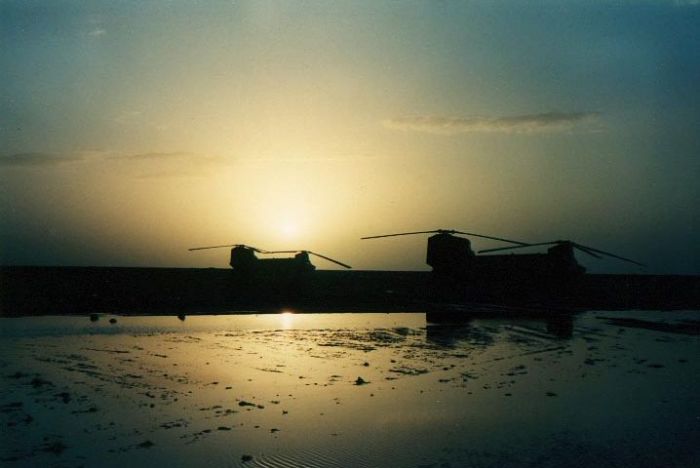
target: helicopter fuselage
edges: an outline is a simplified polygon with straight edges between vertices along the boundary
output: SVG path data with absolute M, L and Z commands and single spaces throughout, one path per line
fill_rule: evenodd
M 461 237 L 457 237 L 447 233 L 440 233 L 429 237 L 426 263 L 433 268 L 433 272 L 437 277 L 458 279 L 474 281 L 483 281 L 568 277 L 577 276 L 585 272 L 585 268 L 577 262 L 571 245 L 556 245 L 548 249 L 547 253 L 541 254 L 520 254 L 476 255 L 472 249 L 469 239 Z
M 235 272 L 245 274 L 274 274 L 275 276 L 284 275 L 295 275 L 313 272 L 316 268 L 310 261 L 308 253 L 304 252 L 297 253 L 294 257 L 261 259 L 256 256 L 254 250 L 245 246 L 236 246 L 231 249 L 230 265 Z

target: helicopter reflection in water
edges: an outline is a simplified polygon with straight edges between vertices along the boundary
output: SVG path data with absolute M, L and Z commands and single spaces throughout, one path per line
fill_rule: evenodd
M 427 315 L 426 337 L 427 341 L 436 345 L 449 348 L 455 347 L 463 343 L 467 343 L 477 346 L 489 346 L 494 344 L 499 324 L 505 324 L 509 327 L 518 326 L 524 327 L 534 333 L 554 339 L 566 340 L 573 337 L 574 325 L 574 315 L 556 315 L 541 318 L 527 317 L 516 319 L 509 317 L 503 317 L 502 323 L 497 316 L 485 316 L 481 318 L 464 316 L 448 321 L 431 321 Z

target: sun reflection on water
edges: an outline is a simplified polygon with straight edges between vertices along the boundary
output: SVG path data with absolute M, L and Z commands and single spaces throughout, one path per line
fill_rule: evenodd
M 279 318 L 282 328 L 286 330 L 293 328 L 295 315 L 292 311 L 285 310 L 279 314 Z

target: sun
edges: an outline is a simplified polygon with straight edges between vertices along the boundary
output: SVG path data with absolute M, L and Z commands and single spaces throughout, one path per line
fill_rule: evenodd
M 293 238 L 297 236 L 299 232 L 299 225 L 295 223 L 291 222 L 286 222 L 280 225 L 280 231 L 283 237 L 288 238 Z

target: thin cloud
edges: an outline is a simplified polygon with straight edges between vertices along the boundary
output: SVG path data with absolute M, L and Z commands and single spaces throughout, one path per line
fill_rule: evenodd
M 141 172 L 134 176 L 136 179 L 151 179 L 174 178 L 200 178 L 209 177 L 217 173 L 209 166 L 199 167 L 194 167 L 176 168 L 161 170 L 147 171 Z
M 129 160 L 167 160 L 182 159 L 197 158 L 194 153 L 178 151 L 172 152 L 151 152 L 131 154 L 114 155 L 110 157 L 110 159 Z
M 107 31 L 105 29 L 97 27 L 89 32 L 88 31 L 88 36 L 93 37 L 100 37 L 106 35 Z
M 177 164 L 186 163 L 202 165 L 220 165 L 229 163 L 229 160 L 220 156 L 213 156 L 199 153 L 183 151 L 173 151 L 171 152 L 150 152 L 127 154 L 114 155 L 109 157 L 109 159 L 123 161 L 140 161 L 167 164 Z
M 214 156 L 198 153 L 182 151 L 175 151 L 171 152 L 150 152 L 127 154 L 114 154 L 108 157 L 109 161 L 117 165 L 135 177 L 141 179 L 145 179 L 181 177 L 204 177 L 216 174 L 222 168 L 231 163 L 229 159 L 219 156 Z
M 224 157 L 182 151 L 164 152 L 124 153 L 112 151 L 92 150 L 67 153 L 29 152 L 0 155 L 0 167 L 21 167 L 29 169 L 36 169 L 54 167 L 69 163 L 88 163 L 99 165 L 109 164 L 114 168 L 118 167 L 139 178 L 198 176 L 211 174 L 221 167 L 231 164 L 231 160 Z
M 30 152 L 26 152 L 24 153 L 17 153 L 8 155 L 0 156 L 0 166 L 8 167 L 30 167 L 53 166 L 71 162 L 80 161 L 84 158 L 78 155 L 70 155 L 70 156 L 54 153 Z
M 600 114 L 596 112 L 549 112 L 547 113 L 494 117 L 457 117 L 435 116 L 412 116 L 402 117 L 385 120 L 383 124 L 388 128 L 405 131 L 414 131 L 441 134 L 452 134 L 482 132 L 520 133 L 533 133 L 569 131 L 578 126 L 598 120 Z

